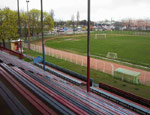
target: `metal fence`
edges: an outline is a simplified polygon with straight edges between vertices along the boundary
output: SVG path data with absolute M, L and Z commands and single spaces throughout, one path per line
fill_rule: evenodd
M 87 66 L 87 58 L 86 56 L 82 56 L 80 55 L 67 52 L 59 50 L 53 49 L 54 48 L 45 47 L 45 53 L 46 55 L 61 59 L 83 66 Z M 113 75 L 115 70 L 116 69 L 120 67 L 119 64 L 112 63 L 105 61 L 93 58 L 91 58 L 91 69 L 93 69 L 106 73 Z M 140 70 L 132 68 L 125 66 L 121 66 L 121 68 L 130 69 L 134 71 L 137 71 L 141 73 L 141 75 L 139 79 L 142 84 L 150 85 L 150 72 L 142 70 Z M 42 46 L 37 45 L 33 44 L 31 44 L 31 50 L 41 53 L 42 53 Z M 23 46 L 24 48 L 28 48 L 28 44 L 24 43 Z
M 87 66 L 87 58 L 86 56 L 82 56 L 80 55 L 67 52 L 54 49 L 53 48 L 45 47 L 45 54 L 56 58 L 62 59 L 66 61 L 67 61 L 83 66 Z M 101 61 L 97 59 L 91 58 L 91 68 L 97 70 L 107 73 L 108 73 L 113 75 L 114 69 L 114 68 L 113 64 L 108 63 Z M 42 46 L 31 44 L 31 50 L 41 53 L 42 53 Z M 23 46 L 24 48 L 28 48 L 28 44 L 24 43 Z

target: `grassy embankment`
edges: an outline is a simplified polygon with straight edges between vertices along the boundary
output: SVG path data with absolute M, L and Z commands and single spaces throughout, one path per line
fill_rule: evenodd
M 135 85 L 124 82 L 116 79 L 112 77 L 112 76 L 105 73 L 101 72 L 91 69 L 91 76 L 94 80 L 95 83 L 97 83 L 101 82 L 115 87 L 131 93 L 135 94 L 144 98 L 150 99 L 150 94 L 149 89 L 150 91 L 150 86 L 139 85 Z M 62 67 L 73 71 L 79 73 L 83 75 L 86 75 L 86 69 L 87 71 L 86 67 L 85 67 L 78 65 L 72 63 L 64 60 L 59 59 L 49 56 L 46 55 L 46 61 L 50 62 L 54 64 L 58 65 Z M 27 54 L 28 54 L 35 57 L 38 56 L 43 56 L 41 55 L 43 54 L 39 53 L 29 50 L 24 50 L 24 53 Z M 27 61 L 30 61 L 28 60 L 24 59 Z

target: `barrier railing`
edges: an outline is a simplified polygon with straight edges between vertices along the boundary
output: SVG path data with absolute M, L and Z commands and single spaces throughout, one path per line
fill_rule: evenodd
M 47 47 L 45 47 L 45 54 L 56 58 L 63 59 L 66 61 L 67 61 L 83 66 L 87 66 L 87 60 L 86 56 L 82 56 L 80 55 L 67 52 L 61 51 Z M 108 63 L 104 63 L 103 61 L 99 61 L 98 59 L 91 58 L 91 68 L 97 70 L 113 75 L 114 70 L 114 66 L 112 64 Z M 31 50 L 41 53 L 42 53 L 42 47 L 37 45 L 31 44 Z M 23 46 L 24 48 L 28 48 L 28 45 L 24 43 Z
M 124 97 L 128 99 L 136 102 L 146 106 L 149 107 L 150 107 L 150 100 L 145 99 L 141 97 L 135 95 L 131 93 L 126 92 L 117 88 L 113 87 L 103 83 L 99 83 L 99 88 L 102 88 L 116 94 L 120 96 Z
M 20 57 L 22 60 L 23 58 L 24 57 L 21 53 L 17 52 L 14 51 L 0 46 L 0 50 L 3 51 L 7 52 L 13 55 Z

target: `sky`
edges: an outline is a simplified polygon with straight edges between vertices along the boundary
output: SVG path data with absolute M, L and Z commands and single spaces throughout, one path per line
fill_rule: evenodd
M 105 20 L 105 19 L 109 20 L 113 19 L 113 20 L 132 19 L 150 19 L 150 0 L 91 0 L 91 20 L 94 21 L 98 21 Z M 71 20 L 72 15 L 74 15 L 76 20 L 77 11 L 79 11 L 80 15 L 80 20 L 87 19 L 87 0 L 43 0 L 43 10 L 49 12 L 52 8 L 54 11 L 55 17 L 55 20 Z M 0 0 L 0 8 L 3 8 L 8 7 L 13 10 L 17 10 L 17 0 Z M 42 0 L 29 0 L 29 10 L 35 8 L 40 10 L 40 1 Z M 20 2 L 20 10 L 27 11 L 27 7 L 26 0 L 19 0 Z

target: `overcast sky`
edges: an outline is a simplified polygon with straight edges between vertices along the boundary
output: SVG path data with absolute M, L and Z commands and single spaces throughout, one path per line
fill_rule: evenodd
M 91 20 L 97 21 L 106 19 L 111 20 L 111 18 L 114 20 L 129 19 L 127 18 L 138 19 L 144 19 L 149 18 L 150 20 L 150 0 L 91 0 Z M 43 10 L 49 12 L 50 12 L 51 9 L 53 9 L 55 14 L 55 19 L 60 20 L 58 19 L 65 20 L 70 20 L 72 15 L 74 14 L 76 18 L 77 11 L 81 12 L 80 13 L 80 20 L 85 19 L 87 19 L 87 0 L 43 0 Z M 13 10 L 17 10 L 17 0 L 0 0 L 0 8 L 8 7 Z M 32 8 L 40 9 L 40 1 L 42 0 L 30 0 L 29 5 L 29 9 L 34 9 Z M 20 0 L 20 10 L 22 10 L 26 11 L 27 7 L 26 2 L 26 0 Z

